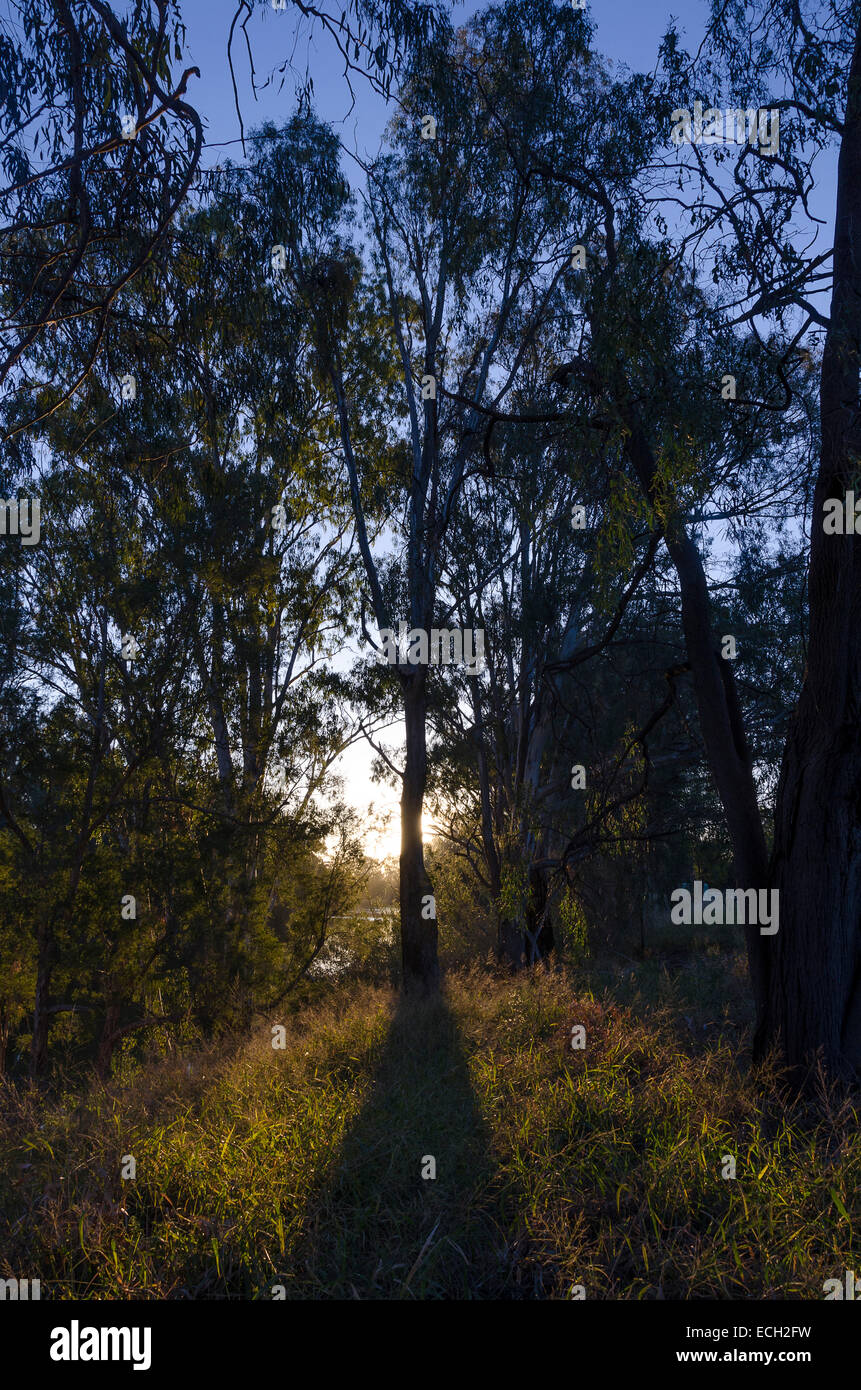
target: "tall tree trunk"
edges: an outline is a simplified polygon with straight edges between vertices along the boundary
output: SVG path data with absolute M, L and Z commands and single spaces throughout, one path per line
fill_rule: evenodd
M 227 722 L 223 704 L 221 691 L 216 682 L 214 664 L 212 671 L 208 666 L 202 638 L 199 632 L 195 632 L 193 638 L 196 664 L 206 694 L 210 725 L 213 735 L 218 777 L 224 811 L 229 816 L 235 816 L 235 796 L 234 775 Z
M 806 675 L 786 746 L 776 804 L 772 883 L 779 890 L 780 918 L 769 989 L 764 1041 L 776 1046 L 801 1083 L 818 1053 L 831 1076 L 852 1079 L 861 1075 L 861 640 L 861 542 L 856 535 L 824 535 L 823 510 L 827 498 L 844 501 L 847 490 L 861 496 L 857 480 L 861 438 L 858 373 L 861 366 L 861 27 L 859 23 L 849 79 L 849 91 L 838 165 L 831 319 L 824 346 L 820 401 L 822 435 L 820 469 L 814 496 L 809 576 L 810 635 Z
M 721 800 L 732 845 L 736 887 L 764 889 L 768 882 L 768 855 L 740 702 L 732 669 L 722 657 L 712 627 L 707 579 L 697 546 L 678 519 L 663 529 L 665 543 L 679 581 L 684 635 L 706 755 Z M 757 1019 L 755 1051 L 761 1050 L 771 956 L 757 924 L 747 923 L 745 931 L 749 968 Z M 648 501 L 655 502 L 656 462 L 640 422 L 630 413 L 627 451 Z
M 427 772 L 426 724 L 427 700 L 426 687 L 427 669 L 419 667 L 414 673 L 403 676 L 406 734 L 406 757 L 401 803 L 400 902 L 403 982 L 406 991 L 431 992 L 439 987 L 438 938 L 436 918 L 429 911 L 430 905 L 422 902 L 434 892 L 424 864 L 422 830 L 422 815 Z

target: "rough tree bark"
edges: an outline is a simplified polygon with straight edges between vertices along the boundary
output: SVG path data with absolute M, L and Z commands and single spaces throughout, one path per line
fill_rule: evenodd
M 861 27 L 859 23 L 849 78 L 848 100 L 839 156 L 831 315 L 824 348 L 820 396 L 821 456 L 814 500 L 809 573 L 810 633 L 806 675 L 785 749 L 776 805 L 771 880 L 780 893 L 780 929 L 774 941 L 763 1042 L 777 1047 L 798 1082 L 804 1082 L 818 1054 L 830 1076 L 856 1080 L 861 1072 L 861 640 L 861 543 L 857 536 L 824 535 L 823 503 L 859 489 L 859 367 L 861 363 Z

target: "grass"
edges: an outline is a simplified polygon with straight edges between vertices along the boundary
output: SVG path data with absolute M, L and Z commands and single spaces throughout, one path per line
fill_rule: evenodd
M 239 1047 L 202 1048 L 184 1056 L 150 1061 L 122 1079 L 67 1088 L 48 1099 L 7 1086 L 0 1119 L 0 1276 L 42 1279 L 42 1298 L 272 1298 L 279 1286 L 287 1298 L 567 1298 L 578 1284 L 589 1298 L 823 1298 L 822 1281 L 861 1267 L 858 1227 L 861 1151 L 857 1110 L 824 1097 L 818 1109 L 782 1103 L 778 1076 L 750 1074 L 745 1065 L 748 1023 L 740 959 L 717 951 L 696 953 L 672 971 L 658 959 L 552 975 L 540 970 L 513 980 L 475 969 L 450 974 L 442 1000 L 406 1007 L 390 988 L 355 980 L 327 986 L 320 1000 L 287 1021 L 287 1047 L 274 1051 L 268 1029 Z M 120 1179 L 124 1154 L 136 1160 L 135 1181 Z M 571 1028 L 586 1028 L 586 1048 L 572 1051 Z M 725 1154 L 736 1158 L 736 1179 L 722 1178 Z M 421 1178 L 428 1157 L 435 1159 L 436 1178 Z

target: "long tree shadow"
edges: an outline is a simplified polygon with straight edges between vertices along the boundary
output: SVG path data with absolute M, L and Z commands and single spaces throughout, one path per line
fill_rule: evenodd
M 426 1001 L 400 995 L 369 1096 L 346 1136 L 333 1166 L 308 1205 L 290 1282 L 298 1296 L 346 1298 L 456 1298 L 493 1296 L 503 1279 L 504 1243 L 492 1223 L 490 1190 L 494 1173 L 491 1141 L 477 1105 L 455 1019 L 444 995 Z

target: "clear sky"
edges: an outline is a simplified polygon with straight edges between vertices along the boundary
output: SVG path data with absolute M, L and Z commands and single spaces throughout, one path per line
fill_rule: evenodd
M 238 97 L 246 131 L 266 120 L 287 121 L 295 108 L 296 83 L 308 70 L 313 80 L 316 114 L 337 126 L 343 143 L 363 154 L 375 154 L 391 110 L 358 73 L 352 76 L 352 94 L 344 73 L 344 63 L 332 39 L 303 19 L 289 0 L 284 11 L 275 10 L 271 3 L 257 6 L 247 28 L 258 88 L 266 83 L 255 99 L 248 52 L 241 31 L 235 31 L 233 50 Z M 188 62 L 199 66 L 202 78 L 190 81 L 189 98 L 204 118 L 207 146 L 202 165 L 212 167 L 224 156 L 241 161 L 240 129 L 227 55 L 228 32 L 237 7 L 235 0 L 182 0 L 182 13 L 187 28 Z M 678 9 L 662 0 L 587 0 L 587 9 L 596 27 L 594 46 L 607 57 L 634 70 L 649 71 L 655 66 L 658 46 L 672 16 L 677 18 L 685 48 L 695 51 L 704 31 L 708 7 L 704 0 L 690 0 Z M 367 852 L 378 855 L 399 853 L 398 794 L 386 786 L 373 786 L 369 775 L 373 751 L 364 742 L 348 750 L 339 763 L 347 800 L 364 812 L 372 800 L 378 813 L 389 814 L 389 830 L 366 837 Z M 833 169 L 826 164 L 813 206 L 828 223 L 833 209 Z M 461 23 L 483 7 L 470 2 L 451 5 L 453 23 Z M 386 740 L 389 745 L 400 741 L 396 727 Z M 344 170 L 351 179 L 357 171 L 348 160 Z

